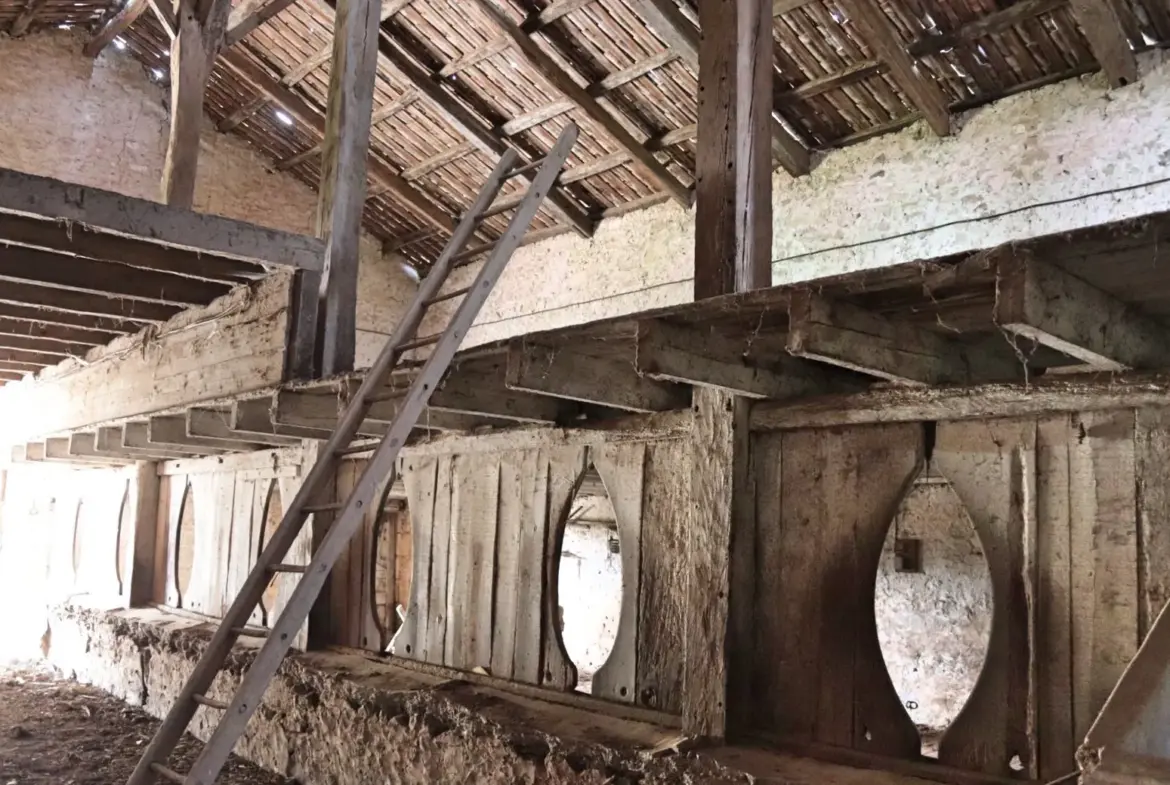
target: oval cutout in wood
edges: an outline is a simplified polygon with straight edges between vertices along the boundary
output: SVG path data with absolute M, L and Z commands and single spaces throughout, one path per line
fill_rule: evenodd
M 623 586 L 621 547 L 613 504 L 604 488 L 603 495 L 586 495 L 579 489 L 574 497 L 564 525 L 557 574 L 557 590 L 561 636 L 566 652 L 578 670 L 577 692 L 593 693 L 593 676 L 608 660 L 615 644 L 622 610 Z
M 177 527 L 173 553 L 174 563 L 175 585 L 179 600 L 178 608 L 197 609 L 198 604 L 189 600 L 195 552 L 196 527 L 195 522 L 195 503 L 193 486 L 189 481 L 185 487 L 179 515 L 179 523 Z
M 992 619 L 992 589 L 990 573 L 981 543 L 969 513 L 950 482 L 928 467 L 914 480 L 899 504 L 884 544 L 875 587 L 875 616 L 882 653 L 891 681 L 922 738 L 922 755 L 937 758 L 940 736 L 959 714 L 973 692 L 987 655 Z
M 272 479 L 269 483 L 263 508 L 261 524 L 257 529 L 259 535 L 256 550 L 257 559 L 283 518 L 283 509 L 278 480 Z M 268 627 L 279 593 L 279 582 L 281 575 L 273 574 L 260 600 L 261 624 Z
M 365 646 L 381 651 L 387 650 L 395 633 L 402 624 L 410 599 L 412 564 L 410 518 L 406 501 L 402 499 L 390 499 L 393 483 L 387 483 L 380 505 L 372 536 L 373 548 L 370 554 L 371 567 L 367 572 L 371 582 L 369 593 L 371 615 L 379 637 L 378 641 L 368 641 Z
M 133 530 L 134 524 L 130 494 L 131 488 L 131 481 L 127 478 L 119 512 L 116 548 L 116 557 L 115 572 L 119 594 L 128 592 L 127 580 L 131 573 L 130 569 L 132 557 L 131 548 L 133 541 Z

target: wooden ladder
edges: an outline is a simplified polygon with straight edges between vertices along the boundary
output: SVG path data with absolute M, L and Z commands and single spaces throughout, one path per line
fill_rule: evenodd
M 426 408 L 430 396 L 442 380 L 460 344 L 560 174 L 577 139 L 578 127 L 569 123 L 546 158 L 523 165 L 514 149 L 504 154 L 462 220 L 405 315 L 371 367 L 307 477 L 217 629 L 187 682 L 127 781 L 127 785 L 147 785 L 159 777 L 185 785 L 210 785 L 215 781 L 307 617 L 333 565 L 359 527 L 376 491 L 394 474 L 398 453 Z M 208 692 L 273 576 L 282 573 L 297 573 L 302 576 L 229 703 L 209 698 Z M 390 399 L 402 400 L 395 417 L 350 495 L 343 503 L 323 503 L 319 500 L 343 456 L 371 449 L 351 446 L 372 404 Z M 503 236 L 491 246 L 462 250 L 483 220 L 505 210 L 491 207 L 505 182 L 522 174 L 532 182 Z M 224 713 L 189 773 L 180 774 L 165 765 L 200 705 Z M 281 563 L 312 513 L 334 512 L 338 515 L 306 566 Z M 433 346 L 426 360 L 407 361 L 422 366 L 404 398 L 385 386 L 396 367 L 401 367 L 405 353 Z M 462 298 L 454 316 L 440 334 L 418 336 L 424 315 L 434 305 Z M 452 270 L 484 252 L 491 253 L 471 285 L 444 293 L 440 291 Z

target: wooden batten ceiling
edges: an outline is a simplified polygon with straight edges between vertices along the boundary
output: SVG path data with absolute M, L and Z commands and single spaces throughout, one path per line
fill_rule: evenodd
M 365 225 L 392 249 L 425 268 L 443 247 L 452 220 L 466 209 L 501 149 L 513 145 L 529 158 L 543 154 L 570 119 L 583 128 L 580 142 L 553 198 L 533 221 L 533 239 L 568 231 L 588 234 L 599 219 L 669 200 L 686 204 L 691 198 L 695 172 L 697 15 L 695 0 L 384 0 Z M 1013 4 L 968 0 L 777 0 L 773 3 L 775 162 L 797 175 L 807 168 L 808 151 L 835 148 L 899 129 L 923 118 L 937 134 L 948 133 L 951 113 L 1102 67 L 1115 85 L 1133 80 L 1133 52 L 1170 41 L 1170 11 L 1165 0 L 1021 0 Z M 228 34 L 229 49 L 219 58 L 208 91 L 206 108 L 221 130 L 241 134 L 284 170 L 316 188 L 330 57 L 333 10 L 328 0 L 238 0 L 232 19 L 247 22 Z M 59 23 L 92 26 L 101 41 L 126 16 L 118 3 L 56 5 L 43 0 L 0 0 L 0 30 Z M 169 72 L 170 35 L 155 13 L 141 13 L 115 40 L 165 81 Z M 481 240 L 491 240 L 505 228 L 506 213 L 486 222 Z

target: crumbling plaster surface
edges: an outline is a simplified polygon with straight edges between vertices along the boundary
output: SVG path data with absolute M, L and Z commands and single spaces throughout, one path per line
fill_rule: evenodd
M 1152 52 L 1138 56 L 1143 80 L 1125 89 L 1110 90 L 1102 74 L 1093 74 L 1013 96 L 958 117 L 953 136 L 936 138 L 923 123 L 820 157 L 810 175 L 795 179 L 780 170 L 774 176 L 773 283 L 782 284 L 994 246 L 1039 235 L 1068 231 L 1170 209 L 1170 145 L 1163 132 L 1170 122 L 1170 53 Z M 469 345 L 692 300 L 694 214 L 669 203 L 603 222 L 592 241 L 566 234 L 519 250 L 468 338 Z
M 50 31 L 14 40 L 0 36 L 0 93 L 6 101 L 0 116 L 0 166 L 147 199 L 158 200 L 169 126 L 168 93 L 151 80 L 140 63 L 112 46 L 93 61 L 80 52 L 86 38 L 78 32 Z M 269 170 L 271 164 L 239 137 L 218 133 L 207 120 L 202 136 L 194 209 L 302 234 L 312 235 L 317 194 L 293 176 Z M 379 242 L 366 235 L 362 242 L 357 322 L 359 359 L 368 362 L 400 318 L 417 288 L 395 261 L 383 258 Z
M 346 654 L 317 653 L 287 658 L 236 751 L 261 765 L 309 785 L 366 785 L 375 771 L 380 785 L 469 782 L 485 785 L 539 783 L 625 784 L 749 783 L 749 777 L 731 772 L 706 758 L 692 755 L 652 757 L 640 752 L 676 732 L 644 723 L 611 718 L 483 687 L 453 682 Z M 205 645 L 208 632 L 193 629 L 197 621 L 165 617 L 160 611 L 144 610 L 107 613 L 58 607 L 54 613 L 51 661 L 64 671 L 160 716 L 168 709 Z M 211 693 L 224 698 L 251 660 L 250 653 L 237 649 Z M 201 708 L 192 726 L 196 736 L 207 738 L 214 716 Z

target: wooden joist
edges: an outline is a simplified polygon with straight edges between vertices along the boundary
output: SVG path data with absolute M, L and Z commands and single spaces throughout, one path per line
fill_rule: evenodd
M 265 398 L 237 401 L 232 406 L 228 425 L 230 434 L 236 439 L 256 439 L 262 437 L 280 437 L 300 439 L 312 439 L 323 440 L 328 438 L 331 433 L 330 429 L 313 428 L 285 425 L 274 420 L 272 410 L 273 400 L 271 396 Z
M 975 42 L 979 39 L 1002 31 L 1019 23 L 1065 6 L 1069 0 L 1022 0 L 992 13 L 984 15 L 964 24 L 950 33 L 930 34 L 918 39 L 908 47 L 908 53 L 913 57 L 920 57 L 937 53 L 956 46 Z
M 232 8 L 227 23 L 227 30 L 223 44 L 225 48 L 233 46 L 244 38 L 254 30 L 293 4 L 297 0 L 245 0 Z
M 880 61 L 887 63 L 896 82 L 938 136 L 947 136 L 950 132 L 950 117 L 947 99 L 928 73 L 919 68 L 904 46 L 897 31 L 876 0 L 841 0 L 842 9 Z
M 1094 56 L 1114 87 L 1123 87 L 1137 81 L 1138 75 L 1136 57 L 1121 21 L 1120 12 L 1114 0 L 1069 0 L 1070 7 L 1089 44 Z
M 0 319 L 0 348 L 30 351 L 52 355 L 58 355 L 62 359 L 69 356 L 83 357 L 95 344 L 73 343 L 48 338 L 14 335 L 4 332 L 4 322 Z
M 749 362 L 746 357 L 750 345 L 747 340 L 733 340 L 711 331 L 648 320 L 638 324 L 636 367 L 638 372 L 652 379 L 671 381 L 719 390 L 753 398 L 784 399 L 802 396 L 830 389 L 835 382 L 831 374 L 813 364 L 777 353 L 775 368 L 765 368 Z
M 135 450 L 152 451 L 156 450 L 168 453 L 176 453 L 187 456 L 200 456 L 225 453 L 225 448 L 210 448 L 188 444 L 162 444 L 151 441 L 149 433 L 149 425 L 147 421 L 136 421 L 123 424 L 123 447 Z
M 160 323 L 182 310 L 179 306 L 163 304 L 139 300 L 121 299 L 60 288 L 12 281 L 6 281 L 0 289 L 0 298 L 21 305 L 50 310 L 44 313 L 44 321 L 52 323 L 60 323 L 53 311 L 62 311 L 97 317 L 113 317 L 121 322 Z
M 998 295 L 994 319 L 1002 329 L 1065 353 L 1098 370 L 1155 369 L 1170 367 L 1170 333 L 1165 326 L 1110 295 L 1090 285 L 1059 268 L 1023 253 L 1010 252 L 998 262 Z
M 634 5 L 650 28 L 703 80 L 700 65 L 700 33 L 689 20 L 685 18 L 672 0 L 635 0 Z M 809 151 L 787 128 L 777 121 L 769 119 L 768 123 L 772 141 L 772 155 L 793 177 L 807 174 L 810 167 Z M 772 78 L 772 66 L 770 56 L 767 65 L 769 92 Z M 736 16 L 738 12 L 736 5 L 729 5 L 728 9 Z M 721 27 L 720 13 L 711 21 Z M 764 104 L 763 110 L 770 114 L 771 101 Z M 768 24 L 768 37 L 771 41 L 771 25 Z
M 44 367 L 54 365 L 65 359 L 58 354 L 24 350 L 0 348 L 0 363 L 17 364 L 24 366 L 39 366 Z
M 121 334 L 132 333 L 141 329 L 142 324 L 128 320 L 89 315 L 59 310 L 49 310 L 28 305 L 11 303 L 0 301 L 0 330 L 10 334 L 55 337 L 59 340 L 104 344 Z
M 95 451 L 99 454 L 136 460 L 157 460 L 178 459 L 190 457 L 189 453 L 158 448 L 140 448 L 128 447 L 125 442 L 125 426 L 105 426 L 97 428 L 94 446 Z
M 0 214 L 35 216 L 67 225 L 76 222 L 99 231 L 161 245 L 252 262 L 320 271 L 324 263 L 324 244 L 320 240 L 208 214 L 174 209 L 168 206 L 107 191 L 0 168 Z
M 345 407 L 336 389 L 324 390 L 281 390 L 274 395 L 271 411 L 273 420 L 278 425 L 317 430 L 326 433 L 336 429 Z M 428 408 L 418 422 L 418 431 L 468 431 L 486 427 L 506 427 L 515 425 L 515 421 L 445 412 Z M 389 423 L 396 415 L 402 398 L 374 402 L 366 419 L 358 429 L 361 436 L 380 437 L 386 433 Z
M 564 409 L 556 399 L 507 389 L 501 380 L 473 378 L 469 375 L 452 376 L 430 398 L 430 408 L 437 412 L 490 417 L 527 423 L 555 423 L 561 420 Z
M 143 13 L 149 6 L 148 0 L 127 0 L 113 15 L 109 17 L 101 27 L 86 44 L 83 49 L 85 56 L 95 58 L 116 38 L 124 33 Z
M 326 133 L 326 122 L 321 110 L 304 99 L 248 59 L 233 51 L 224 52 L 221 62 L 227 66 L 255 91 L 268 97 L 296 120 L 323 138 Z M 437 227 L 448 232 L 454 231 L 454 220 L 429 197 L 424 194 L 399 175 L 387 165 L 374 156 L 368 163 L 370 178 L 380 186 L 394 193 L 398 199 L 421 217 Z M 324 251 L 322 246 L 321 257 L 323 261 Z
M 27 454 L 30 460 L 42 460 L 59 463 L 70 463 L 81 466 L 116 466 L 127 465 L 132 462 L 124 457 L 101 454 L 93 451 L 87 452 L 73 452 L 73 437 L 55 437 L 47 439 L 42 443 L 39 458 L 32 444 L 27 445 L 29 449 Z
M 96 231 L 82 224 L 41 219 L 0 212 L 0 238 L 10 244 L 66 253 L 75 256 L 127 265 L 133 268 L 142 268 L 231 284 L 258 279 L 267 273 L 261 265 L 198 251 L 166 246 L 125 236 Z
M 27 0 L 26 4 L 19 14 L 13 22 L 9 30 L 8 35 L 13 38 L 18 38 L 27 33 L 30 26 L 48 0 Z
M 190 278 L 65 255 L 19 246 L 0 247 L 0 279 L 40 284 L 103 295 L 179 305 L 205 305 L 228 291 L 231 287 L 222 283 Z
M 639 374 L 629 357 L 611 358 L 591 357 L 578 351 L 570 344 L 553 347 L 530 343 L 518 338 L 508 349 L 506 385 L 509 389 L 638 412 L 648 412 L 687 408 L 690 403 L 689 389 L 681 385 L 654 380 Z
M 692 202 L 691 191 L 678 180 L 641 142 L 634 138 L 621 122 L 601 106 L 562 66 L 535 43 L 532 38 L 495 5 L 493 0 L 475 0 L 485 17 L 511 39 L 518 53 L 553 86 L 580 107 L 582 111 L 620 145 L 629 151 L 636 164 L 678 202 L 689 209 Z
M 193 407 L 186 412 L 186 430 L 188 435 L 195 438 L 220 441 L 227 443 L 237 443 L 243 441 L 276 447 L 285 446 L 292 446 L 300 443 L 301 437 L 290 437 L 277 435 L 270 429 L 266 431 L 245 433 L 233 430 L 231 424 L 232 412 L 207 408 Z
M 26 378 L 28 374 L 17 371 L 0 370 L 0 380 L 4 380 L 5 382 L 12 381 L 20 381 Z
M 205 451 L 199 454 L 209 454 L 220 451 L 252 451 L 265 449 L 267 445 L 245 440 L 210 439 L 192 436 L 187 431 L 187 417 L 183 415 L 160 415 L 149 418 L 147 422 L 147 440 L 149 444 L 165 448 L 181 449 L 186 448 L 198 448 Z
M 847 303 L 831 301 L 806 289 L 792 293 L 790 300 L 787 351 L 794 356 L 830 364 L 889 381 L 914 384 L 966 383 L 1014 378 L 1023 370 L 1005 354 L 995 355 L 981 345 L 965 351 L 941 335 L 918 326 L 887 318 Z

